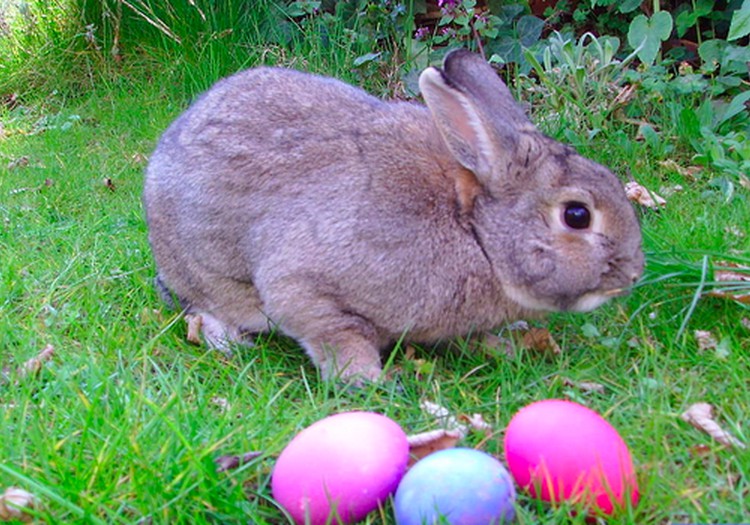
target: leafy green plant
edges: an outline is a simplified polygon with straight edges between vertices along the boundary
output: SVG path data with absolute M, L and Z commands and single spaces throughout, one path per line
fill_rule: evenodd
M 521 82 L 535 91 L 541 90 L 541 96 L 549 106 L 555 110 L 559 118 L 569 122 L 575 122 L 577 127 L 587 129 L 590 135 L 595 134 L 605 126 L 611 115 L 625 101 L 619 96 L 621 89 L 618 83 L 623 72 L 635 57 L 635 53 L 621 60 L 616 56 L 621 43 L 614 37 L 597 37 L 589 32 L 576 40 L 556 32 L 534 49 L 526 51 L 525 57 L 533 69 L 534 76 L 520 75 Z
M 523 50 L 533 46 L 540 40 L 544 26 L 544 21 L 528 13 L 528 8 L 521 3 L 511 4 L 495 1 L 486 2 L 486 6 L 480 6 L 476 0 L 438 0 L 442 15 L 432 35 L 427 27 L 419 29 L 418 37 L 428 40 L 430 47 L 465 45 L 482 53 L 494 63 L 501 64 L 515 64 L 524 72 L 528 72 L 530 66 L 526 60 Z
M 671 35 L 673 26 L 673 22 L 671 14 L 665 11 L 657 11 L 651 17 L 641 14 L 636 16 L 631 22 L 628 32 L 628 42 L 632 48 L 636 50 L 636 53 L 641 62 L 647 65 L 653 65 L 661 48 L 662 42 L 666 41 Z

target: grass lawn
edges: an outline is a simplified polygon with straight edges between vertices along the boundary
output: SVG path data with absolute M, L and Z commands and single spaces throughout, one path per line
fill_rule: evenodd
M 563 351 L 554 357 L 524 350 L 511 357 L 457 341 L 444 348 L 397 348 L 389 363 L 390 380 L 352 392 L 323 382 L 296 343 L 276 335 L 263 336 L 254 348 L 237 351 L 232 359 L 187 343 L 185 321 L 162 304 L 151 285 L 154 274 L 140 198 L 145 164 L 158 136 L 184 107 L 156 78 L 138 85 L 117 83 L 69 101 L 56 96 L 32 104 L 0 109 L 0 360 L 0 489 L 18 485 L 37 496 L 36 521 L 52 523 L 286 523 L 284 515 L 270 498 L 269 479 L 275 456 L 298 431 L 324 416 L 346 410 L 371 410 L 391 416 L 410 434 L 440 427 L 419 405 L 423 399 L 439 403 L 456 415 L 480 413 L 495 432 L 470 434 L 463 443 L 501 456 L 503 429 L 517 409 L 535 400 L 557 397 L 574 399 L 600 412 L 619 430 L 634 455 L 642 497 L 639 507 L 610 521 L 637 524 L 698 523 L 738 523 L 750 521 L 750 449 L 726 448 L 679 417 L 693 402 L 713 403 L 719 424 L 750 445 L 750 312 L 740 304 L 720 298 L 700 298 L 683 326 L 700 280 L 703 255 L 747 256 L 750 252 L 748 190 L 738 186 L 735 197 L 728 202 L 707 183 L 707 172 L 693 182 L 661 163 L 671 158 L 688 167 L 690 158 L 632 138 L 633 132 L 604 133 L 575 145 L 583 152 L 654 190 L 682 184 L 661 212 L 642 211 L 648 266 L 644 283 L 628 296 L 587 315 L 554 315 L 545 323 Z M 517 523 L 586 523 L 563 509 L 551 509 L 520 495 Z M 258 450 L 262 455 L 232 471 L 216 473 L 216 457 Z M 36 374 L 18 374 L 17 368 L 48 345 L 54 346 L 54 357 Z M 705 350 L 698 347 L 695 330 L 711 331 L 718 344 Z M 391 509 L 369 516 L 367 523 L 393 523 Z M 580 382 L 598 382 L 604 389 L 581 389 Z M 662 280 L 673 269 L 683 277 Z

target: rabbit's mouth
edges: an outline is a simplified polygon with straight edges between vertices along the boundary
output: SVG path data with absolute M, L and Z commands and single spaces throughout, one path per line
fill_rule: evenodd
M 594 310 L 614 297 L 623 296 L 629 294 L 630 289 L 621 287 L 608 290 L 589 292 L 581 296 L 570 306 L 566 310 L 577 312 L 588 312 Z

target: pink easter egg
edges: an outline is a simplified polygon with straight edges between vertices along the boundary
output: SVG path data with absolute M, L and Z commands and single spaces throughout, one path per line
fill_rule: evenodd
M 359 521 L 385 501 L 394 492 L 405 472 L 409 455 L 407 437 L 399 425 L 385 416 L 370 412 L 347 412 L 322 419 L 300 432 L 284 449 L 276 462 L 272 475 L 271 485 L 273 497 L 292 517 L 297 524 L 324 525 L 330 517 L 337 516 L 343 524 Z
M 593 410 L 576 403 L 564 400 L 544 400 L 526 406 L 513 416 L 506 430 L 504 444 L 506 462 L 517 484 L 533 496 L 552 503 L 567 501 L 584 506 L 592 514 L 611 515 L 629 501 L 634 508 L 637 504 L 639 495 L 632 459 L 627 446 L 614 427 Z

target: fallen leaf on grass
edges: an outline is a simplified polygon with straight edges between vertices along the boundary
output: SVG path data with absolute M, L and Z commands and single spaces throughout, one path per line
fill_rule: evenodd
M 744 444 L 727 431 L 721 428 L 719 424 L 714 420 L 713 408 L 710 404 L 703 402 L 692 404 L 680 417 L 684 420 L 726 446 L 732 446 L 743 449 L 746 448 Z
M 648 208 L 657 209 L 666 205 L 666 200 L 662 197 L 655 193 L 650 191 L 635 181 L 632 181 L 625 184 L 625 191 L 628 199 L 641 205 Z
M 188 342 L 198 345 L 202 345 L 202 340 L 201 336 L 203 320 L 202 316 L 198 314 L 188 314 L 184 316 L 187 323 L 187 334 L 186 338 Z
M 631 84 L 622 88 L 615 97 L 612 101 L 611 106 L 612 108 L 625 105 L 636 96 L 636 84 Z
M 694 330 L 694 336 L 698 345 L 698 349 L 701 351 L 715 350 L 718 345 L 717 341 L 710 331 L 700 330 Z
M 750 283 L 750 267 L 744 266 L 736 263 L 726 262 L 715 264 L 714 269 L 714 279 L 718 282 L 746 282 Z
M 718 283 L 732 283 L 736 286 L 729 286 L 712 290 L 708 294 L 709 296 L 732 300 L 745 304 L 750 304 L 750 267 L 744 266 L 736 263 L 724 262 L 714 265 L 714 281 Z
M 562 351 L 560 347 L 546 328 L 538 328 L 532 327 L 522 335 L 521 343 L 523 348 L 529 350 L 549 355 L 558 355 L 562 353 Z
M 216 473 L 223 472 L 237 468 L 250 461 L 262 455 L 261 452 L 254 451 L 239 455 L 227 455 L 218 457 L 214 461 L 217 465 Z
M 703 457 L 709 455 L 713 449 L 711 447 L 705 444 L 698 444 L 693 446 L 688 449 L 691 456 L 696 457 Z
M 574 381 L 568 378 L 563 378 L 562 381 L 565 386 L 569 387 L 574 388 L 583 392 L 590 392 L 603 394 L 607 391 L 604 385 L 596 382 L 586 381 Z
M 513 357 L 518 349 L 524 350 L 548 356 L 557 356 L 563 352 L 547 328 L 529 327 L 524 322 L 521 327 L 508 329 L 503 333 L 507 333 L 509 337 L 501 337 L 492 333 L 487 333 L 482 336 L 481 343 L 484 348 L 490 348 L 496 350 L 509 357 Z
M 213 396 L 210 400 L 212 404 L 216 406 L 220 409 L 222 413 L 224 413 L 231 409 L 231 405 L 227 399 L 219 396 Z
M 104 186 L 109 190 L 113 192 L 116 190 L 116 186 L 113 180 L 109 177 L 104 177 L 103 182 Z
M 748 190 L 750 190 L 750 178 L 744 175 L 740 175 L 739 179 L 740 181 L 740 185 L 744 188 Z
M 422 377 L 431 375 L 433 372 L 436 364 L 432 361 L 416 357 L 416 351 L 415 347 L 411 345 L 407 345 L 404 356 L 404 363 L 410 363 L 413 367 L 415 375 L 418 379 Z M 403 371 L 403 367 L 399 367 L 399 371 Z
M 407 437 L 410 452 L 410 456 L 408 466 L 410 467 L 419 460 L 434 452 L 447 449 L 454 448 L 464 435 L 461 431 L 456 429 L 452 430 L 443 429 L 439 429 L 413 435 Z
M 37 502 L 34 495 L 22 489 L 14 487 L 9 487 L 0 497 L 0 521 L 4 521 L 19 520 L 25 522 L 31 521 L 32 517 L 27 511 L 31 510 L 35 507 Z
M 22 156 L 15 159 L 8 163 L 7 168 L 8 172 L 19 168 L 26 167 L 29 165 L 30 160 L 28 156 Z
M 666 169 L 675 172 L 689 180 L 692 181 L 696 180 L 696 176 L 701 172 L 703 168 L 699 166 L 688 166 L 686 167 L 682 166 L 672 159 L 669 159 L 664 161 L 660 161 L 659 164 Z
M 15 195 L 27 192 L 31 192 L 40 191 L 45 188 L 54 185 L 54 180 L 47 178 L 43 183 L 37 186 L 31 187 L 23 187 L 14 189 L 10 191 L 10 195 Z
M 50 343 L 36 356 L 28 360 L 17 369 L 16 375 L 19 380 L 31 375 L 37 374 L 41 369 L 45 362 L 51 360 L 54 354 L 54 348 Z
M 476 413 L 471 415 L 463 415 L 459 416 L 459 420 L 467 424 L 470 428 L 474 430 L 487 432 L 491 432 L 493 429 L 492 425 L 486 422 L 481 414 Z
M 131 155 L 131 159 L 134 163 L 139 164 L 146 164 L 148 161 L 148 157 L 147 155 L 143 153 L 138 152 Z
M 472 430 L 483 432 L 488 436 L 493 431 L 492 426 L 486 422 L 481 414 L 463 415 L 456 417 L 446 408 L 436 403 L 424 401 L 420 404 L 423 411 L 436 418 L 438 423 L 443 428 L 425 432 L 408 437 L 411 459 L 409 465 L 435 451 L 452 448 Z
M 420 405 L 423 411 L 436 418 L 438 423 L 443 429 L 456 430 L 461 433 L 461 437 L 465 436 L 468 430 L 466 426 L 458 421 L 458 419 L 452 415 L 448 409 L 436 403 L 429 401 L 422 401 Z
M 498 354 L 509 357 L 513 357 L 517 353 L 513 343 L 509 338 L 505 338 L 493 333 L 487 332 L 477 339 L 481 350 L 487 352 L 494 357 Z
M 669 197 L 677 193 L 684 191 L 684 186 L 677 184 L 672 186 L 664 186 L 659 189 L 660 194 L 664 197 Z

